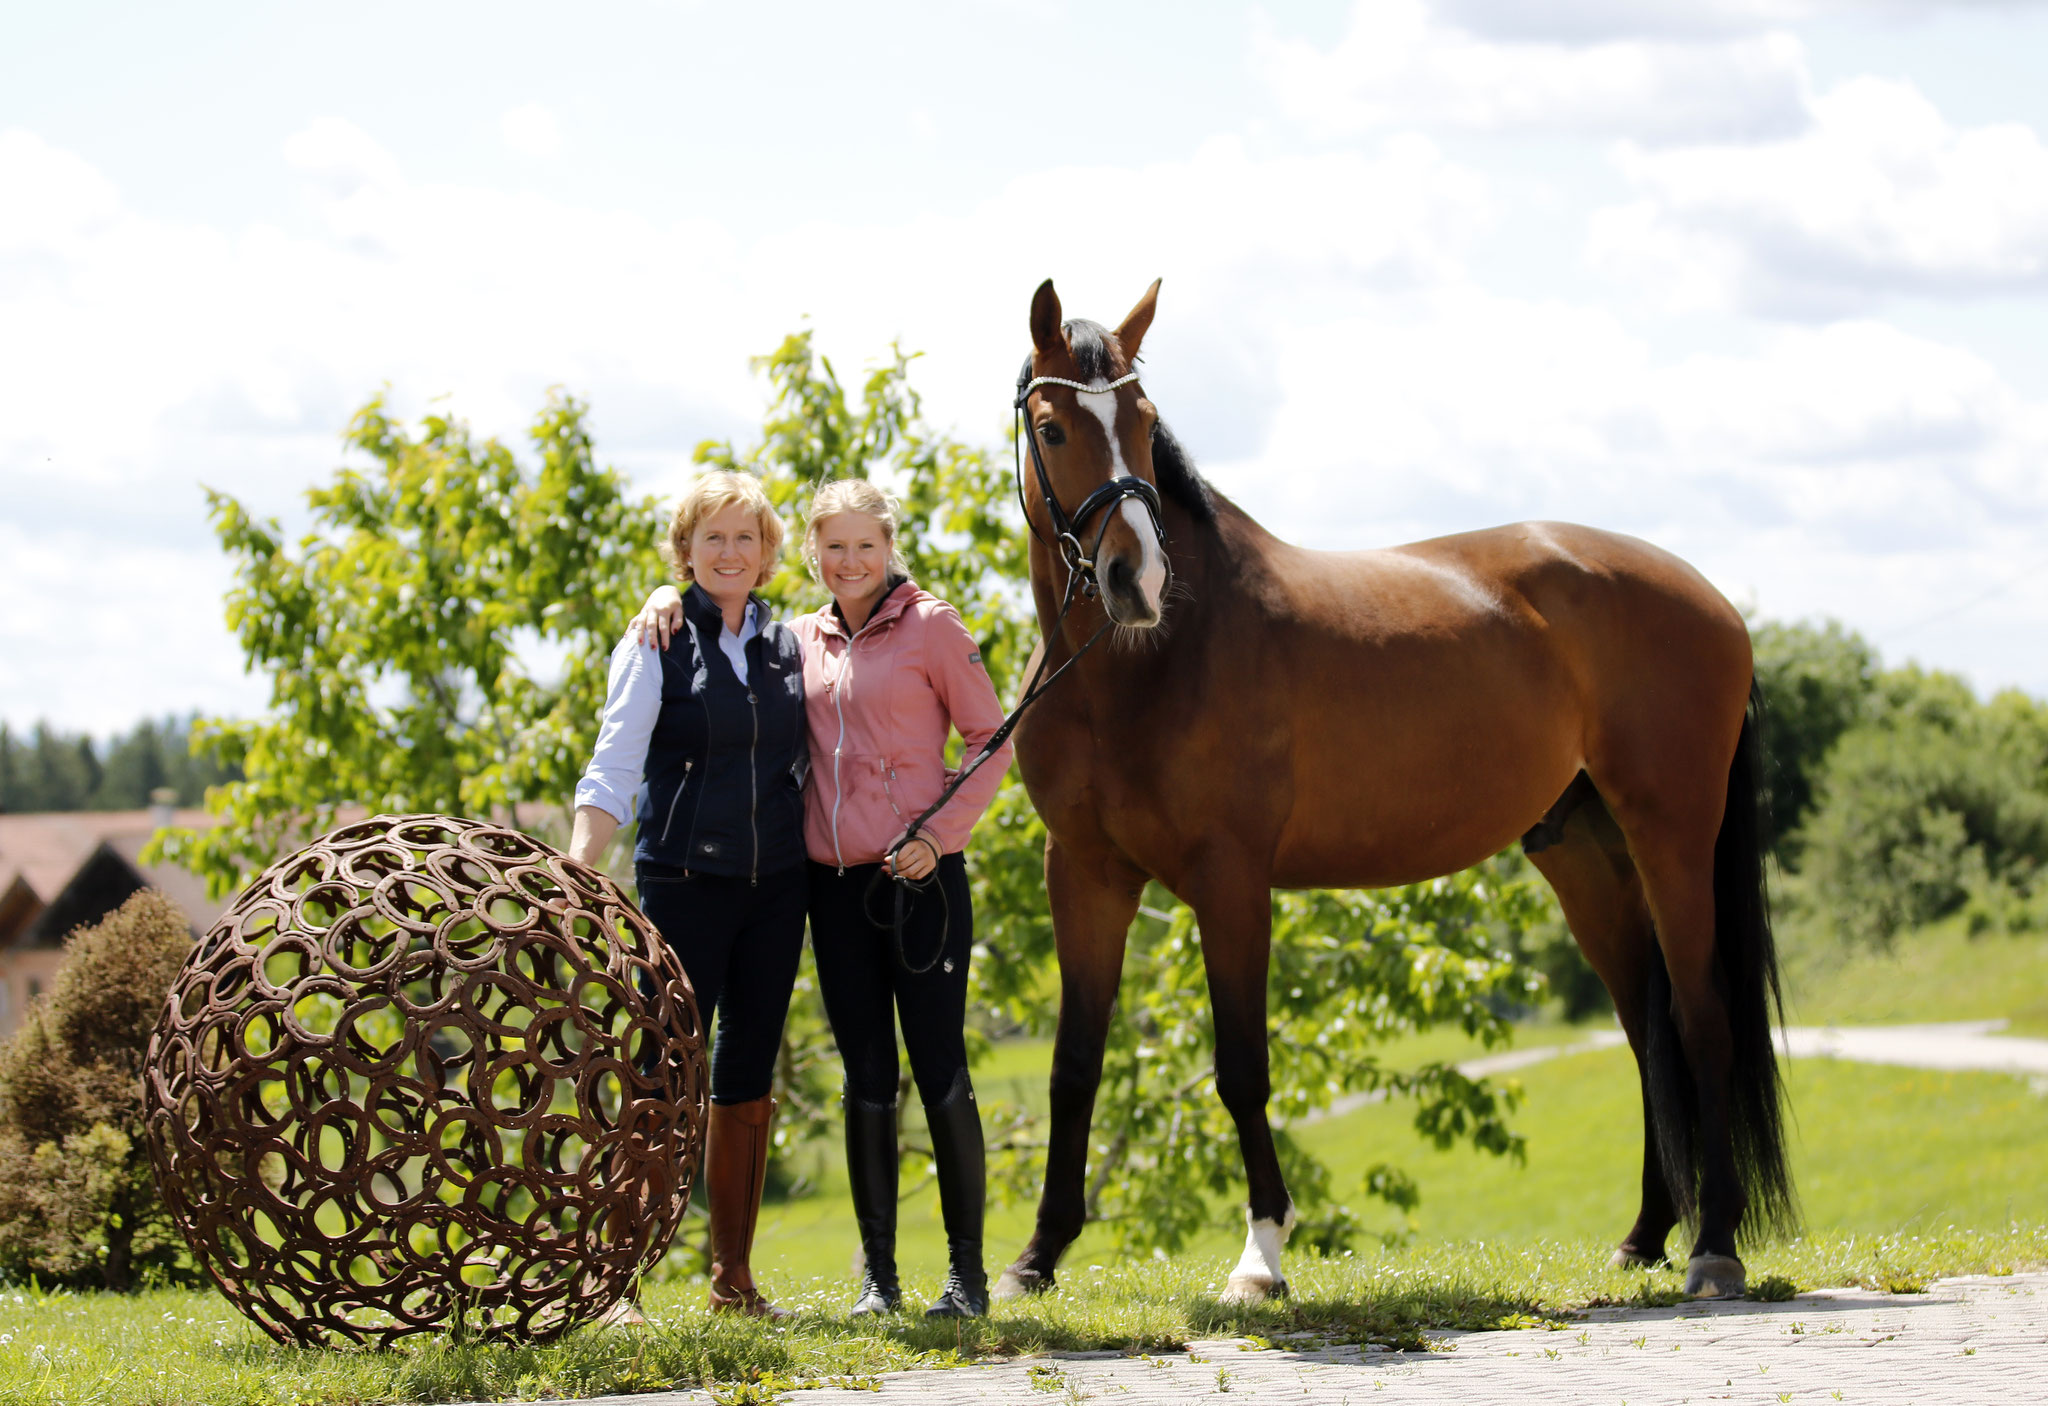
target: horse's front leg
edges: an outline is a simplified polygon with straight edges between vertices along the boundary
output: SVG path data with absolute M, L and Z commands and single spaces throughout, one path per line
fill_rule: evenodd
M 1270 890 L 1262 876 L 1204 884 L 1206 892 L 1194 900 L 1215 1027 L 1215 1068 L 1218 1093 L 1237 1127 L 1248 1186 L 1248 1236 L 1243 1254 L 1221 1297 L 1225 1303 L 1247 1303 L 1288 1294 L 1280 1254 L 1295 1222 L 1294 1208 L 1284 1184 L 1267 1115 L 1270 1086 L 1267 1017 L 1267 981 L 1271 936 Z
M 1128 932 L 1143 890 L 1144 876 L 1113 855 L 1077 855 L 1053 840 L 1047 842 L 1046 879 L 1063 988 L 1050 1083 L 1051 1122 L 1044 1183 L 1034 1236 L 1016 1261 L 1001 1275 L 993 1294 L 1005 1299 L 1053 1287 L 1057 1262 L 1084 1226 L 1086 1157 L 1094 1103 L 1101 1076 L 1108 1026 L 1114 1006 Z

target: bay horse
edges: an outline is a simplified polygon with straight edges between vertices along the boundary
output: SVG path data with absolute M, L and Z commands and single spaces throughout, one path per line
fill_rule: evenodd
M 1083 1227 L 1087 1138 L 1130 925 L 1147 880 L 1157 880 L 1195 912 L 1215 1025 L 1215 1087 L 1236 1125 L 1248 1183 L 1247 1244 L 1224 1292 L 1231 1303 L 1286 1293 L 1280 1252 L 1295 1219 L 1267 1120 L 1270 891 L 1276 887 L 1384 887 L 1422 881 L 1476 864 L 1518 839 L 1556 894 L 1573 935 L 1610 993 L 1638 1066 L 1645 1125 L 1640 1210 L 1613 1256 L 1619 1266 L 1656 1264 L 1680 1221 L 1697 1223 L 1684 1288 L 1702 1298 L 1746 1292 L 1736 1241 L 1793 1221 L 1770 1012 L 1780 1002 L 1758 827 L 1759 702 L 1745 620 L 1693 567 L 1640 539 L 1562 523 L 1523 523 L 1367 552 L 1315 552 L 1280 541 L 1199 477 L 1133 373 L 1161 286 L 1155 282 L 1115 331 L 1063 315 L 1050 279 L 1036 291 L 1018 400 L 1037 484 L 1025 493 L 1031 582 L 1047 666 L 1074 665 L 1016 730 L 1020 771 L 1048 833 L 1044 870 L 1061 977 L 1045 1181 L 1032 1239 L 997 1284 L 999 1297 L 1051 1288 L 1059 1258 Z

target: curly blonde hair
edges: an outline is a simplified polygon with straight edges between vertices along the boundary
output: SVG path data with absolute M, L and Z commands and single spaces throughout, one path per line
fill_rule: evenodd
M 823 580 L 818 558 L 817 541 L 821 525 L 825 519 L 843 512 L 857 512 L 880 521 L 889 550 L 888 571 L 891 576 L 912 579 L 900 549 L 899 534 L 899 503 L 870 480 L 847 478 L 831 481 L 820 487 L 814 496 L 807 516 L 801 547 L 802 558 L 815 578 Z
M 661 553 L 677 581 L 687 584 L 696 580 L 689 559 L 689 542 L 701 521 L 735 505 L 751 509 L 757 515 L 762 545 L 762 567 L 754 587 L 765 585 L 778 571 L 785 528 L 758 479 L 748 474 L 719 470 L 701 474 L 685 490 L 673 516 Z

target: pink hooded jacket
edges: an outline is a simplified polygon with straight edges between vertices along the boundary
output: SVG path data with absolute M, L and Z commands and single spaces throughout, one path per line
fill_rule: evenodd
M 949 729 L 957 729 L 965 742 L 965 759 L 973 758 L 1002 722 L 1003 711 L 971 636 L 953 607 L 906 581 L 890 590 L 852 640 L 832 605 L 790 622 L 802 645 L 811 770 L 805 792 L 805 838 L 810 859 L 839 866 L 881 862 L 894 839 L 932 803 L 953 775 L 944 762 Z M 959 851 L 998 788 L 1012 753 L 1007 742 L 926 826 L 944 854 Z

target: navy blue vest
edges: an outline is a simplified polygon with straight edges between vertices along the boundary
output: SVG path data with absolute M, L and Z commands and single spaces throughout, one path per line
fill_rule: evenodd
M 638 815 L 636 859 L 721 876 L 756 878 L 789 870 L 804 861 L 802 786 L 808 765 L 801 656 L 798 638 L 781 623 L 769 621 L 745 647 L 750 682 L 742 684 L 718 641 L 724 622 L 719 607 L 694 583 L 683 596 L 686 626 L 661 653 L 661 708 L 648 747 L 645 785 Z

